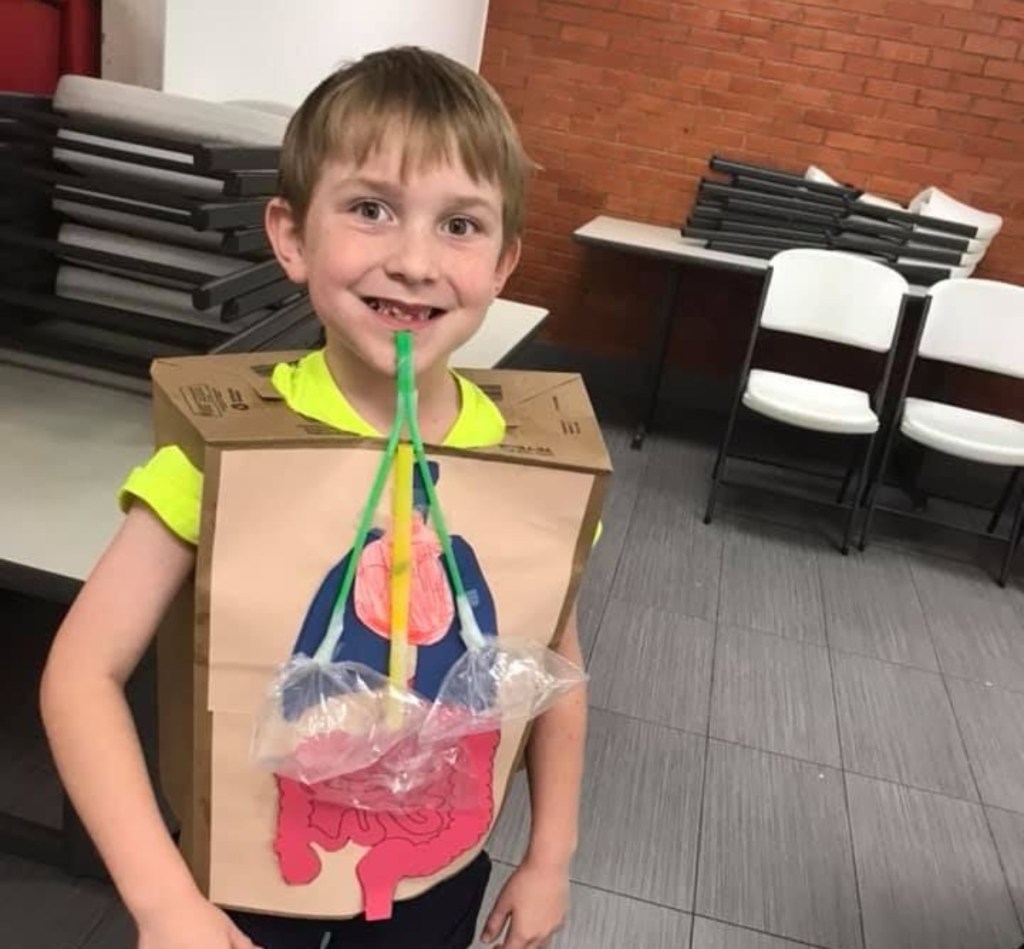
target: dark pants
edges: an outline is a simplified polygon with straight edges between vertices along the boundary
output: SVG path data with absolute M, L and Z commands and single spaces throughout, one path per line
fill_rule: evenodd
M 230 914 L 238 927 L 263 949 L 319 949 L 325 932 L 331 933 L 330 949 L 470 949 L 476 935 L 477 921 L 491 871 L 491 861 L 483 852 L 465 869 L 417 898 L 395 903 L 391 920 L 369 923 L 362 917 L 339 921 L 301 919 L 234 912 Z

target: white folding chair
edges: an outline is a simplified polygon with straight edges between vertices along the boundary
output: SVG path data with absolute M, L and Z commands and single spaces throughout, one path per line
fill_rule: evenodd
M 908 207 L 911 212 L 923 215 L 970 225 L 976 228 L 976 241 L 986 247 L 1001 231 L 1004 221 L 1000 215 L 979 209 L 959 201 L 933 185 L 923 190 L 910 201 Z M 972 250 L 981 249 L 974 246 Z
M 907 369 L 892 426 L 887 437 L 880 464 L 867 496 L 867 510 L 859 543 L 862 550 L 866 543 L 878 494 L 897 435 L 902 435 L 925 447 L 976 463 L 1002 466 L 1011 469 L 1011 476 L 989 524 L 988 533 L 993 532 L 1014 490 L 1020 468 L 1024 467 L 1024 422 L 947 403 L 906 397 L 916 363 L 920 358 L 953 364 L 1024 380 L 1024 287 L 995 281 L 978 279 L 963 280 L 949 279 L 936 284 L 929 291 L 917 341 Z M 999 584 L 1004 586 L 1024 519 L 1024 497 L 1021 498 L 1007 542 L 1007 547 L 999 577 Z
M 864 192 L 859 199 L 864 203 L 899 211 L 907 210 L 899 202 L 868 192 Z M 842 184 L 819 167 L 812 164 L 805 170 L 804 178 L 813 182 L 838 186 Z
M 857 488 L 848 509 L 842 552 L 847 554 L 852 528 L 879 425 L 879 414 L 890 376 L 896 340 L 906 304 L 908 283 L 900 274 L 882 264 L 854 254 L 816 249 L 793 249 L 780 252 L 770 262 L 759 310 L 749 341 L 734 401 L 715 465 L 704 521 L 711 523 L 719 485 L 725 482 L 725 466 L 740 406 L 780 423 L 823 433 L 868 439 L 862 450 L 859 443 L 846 472 L 836 503 L 842 506 L 852 477 L 857 474 Z M 877 385 L 873 391 L 854 389 L 807 376 L 799 376 L 751 367 L 761 329 L 820 339 L 878 353 L 885 357 Z
M 975 237 L 968 240 L 967 249 L 961 256 L 961 266 L 966 271 L 960 274 L 954 269 L 950 276 L 971 276 L 985 255 L 991 243 L 1000 232 L 1004 222 L 1000 215 L 979 209 L 959 201 L 935 186 L 924 189 L 912 199 L 908 206 L 910 211 L 927 217 L 938 218 L 971 226 L 976 229 Z M 936 232 L 924 227 L 917 227 L 917 231 L 924 234 Z

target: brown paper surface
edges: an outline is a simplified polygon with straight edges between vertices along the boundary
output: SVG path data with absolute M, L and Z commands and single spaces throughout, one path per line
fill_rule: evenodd
M 230 789 L 232 760 L 240 770 L 249 752 L 242 753 L 242 736 L 251 723 L 251 704 L 260 687 L 261 667 L 245 655 L 222 655 L 222 641 L 209 622 L 216 528 L 221 515 L 219 463 L 237 450 L 255 456 L 255 449 L 324 451 L 323 467 L 304 471 L 304 478 L 331 482 L 338 447 L 372 456 L 381 443 L 344 435 L 290 411 L 269 383 L 275 364 L 300 358 L 305 353 L 283 352 L 170 358 L 156 361 L 152 367 L 155 445 L 177 444 L 206 475 L 201 538 L 195 583 L 185 588 L 159 630 L 158 651 L 161 783 L 181 824 L 181 849 L 201 888 L 209 893 L 212 872 L 216 897 L 227 905 L 251 906 L 246 875 L 237 878 L 233 866 L 245 865 L 252 843 L 242 823 L 214 829 L 219 808 L 232 809 Z M 547 625 L 552 614 L 559 633 L 574 600 L 612 468 L 582 379 L 575 374 L 472 369 L 464 373 L 494 401 L 508 423 L 503 444 L 467 453 L 435 448 L 434 452 L 446 469 L 453 458 L 471 457 L 487 471 L 492 463 L 506 470 L 498 481 L 527 484 L 541 497 L 548 487 L 521 480 L 535 470 L 578 478 L 578 502 L 584 506 L 568 568 L 552 551 L 554 540 L 541 541 L 544 552 L 514 565 L 496 544 L 487 554 L 489 561 L 520 572 L 526 581 L 553 562 L 565 585 L 560 603 L 541 606 L 520 595 L 504 606 L 520 622 Z M 323 567 L 332 531 L 298 531 L 294 515 L 279 552 L 281 563 L 295 563 L 290 575 Z M 270 492 L 280 493 L 273 472 L 250 494 L 251 512 L 267 538 L 283 529 L 271 513 Z M 315 913 L 326 881 L 344 872 L 345 862 L 356 857 L 333 854 L 320 879 L 300 897 L 289 893 L 296 912 Z M 293 623 L 301 600 L 300 583 L 290 582 L 281 602 L 263 601 L 283 630 Z M 494 795 L 501 798 L 508 764 L 522 761 L 523 739 L 504 734 Z M 246 822 L 265 828 L 266 812 L 258 777 Z M 267 544 L 254 544 L 246 569 L 267 576 Z M 361 502 L 369 476 L 364 462 L 353 462 L 352 479 L 364 481 L 355 493 Z M 465 517 L 491 513 L 490 503 L 465 501 Z M 446 509 L 456 503 L 447 473 L 438 489 Z M 303 486 L 283 492 L 293 504 L 317 497 Z M 224 769 L 215 787 L 211 768 L 221 749 L 225 750 Z M 338 543 L 348 543 L 356 525 L 353 515 L 338 534 Z M 244 571 L 232 563 L 225 568 L 232 584 L 245 580 Z M 400 886 L 400 899 L 424 888 L 422 880 Z M 353 905 L 334 902 L 327 915 L 344 915 Z M 253 623 L 254 634 L 266 635 L 266 621 Z M 451 529 L 465 530 L 460 511 Z M 453 872 L 472 857 L 469 853 L 450 867 Z M 210 677 L 210 654 L 216 658 L 216 675 Z M 244 845 L 235 846 L 230 835 L 239 833 Z M 215 835 L 218 859 L 211 860 Z M 333 516 L 346 517 L 344 504 Z M 519 527 L 531 524 L 528 511 Z M 545 533 L 533 522 L 538 538 Z M 275 885 L 272 899 L 282 896 Z
M 216 452 L 216 484 L 207 484 L 207 497 L 217 508 L 209 550 L 208 600 L 198 613 L 205 627 L 199 641 L 208 641 L 208 705 L 213 714 L 210 783 L 210 897 L 225 905 L 291 915 L 348 916 L 361 912 L 362 896 L 353 871 L 364 850 L 351 844 L 337 853 L 320 852 L 322 870 L 313 883 L 295 887 L 283 883 L 272 847 L 278 804 L 275 781 L 249 762 L 254 719 L 276 667 L 288 657 L 310 603 L 326 574 L 351 547 L 360 513 L 381 455 L 377 447 L 234 448 Z M 500 637 L 551 642 L 566 608 L 595 479 L 593 473 L 435 453 L 440 469 L 437 491 L 450 533 L 471 543 L 495 602 Z M 503 731 L 495 768 L 493 825 L 521 742 L 522 726 Z M 485 839 L 432 877 L 402 882 L 397 894 L 399 899 L 417 894 L 465 865 L 485 843 Z M 386 524 L 388 495 L 385 491 L 380 524 Z

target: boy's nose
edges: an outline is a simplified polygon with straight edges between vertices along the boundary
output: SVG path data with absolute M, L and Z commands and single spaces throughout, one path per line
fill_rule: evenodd
M 403 282 L 413 284 L 432 282 L 438 278 L 438 252 L 437 241 L 432 235 L 417 228 L 406 228 L 398 232 L 385 264 L 385 269 L 390 277 Z

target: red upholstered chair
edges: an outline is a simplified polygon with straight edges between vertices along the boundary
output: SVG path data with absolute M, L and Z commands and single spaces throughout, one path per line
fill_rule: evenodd
M 0 93 L 8 92 L 50 96 L 61 74 L 70 73 L 97 76 L 99 68 L 100 0 L 0 0 Z

